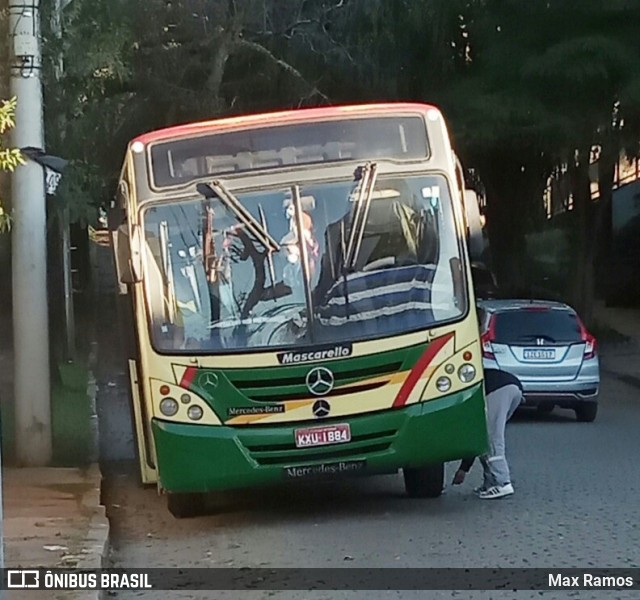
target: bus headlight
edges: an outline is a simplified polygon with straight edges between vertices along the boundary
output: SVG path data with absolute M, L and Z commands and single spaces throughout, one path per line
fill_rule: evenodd
M 168 417 L 172 417 L 178 412 L 179 406 L 177 401 L 171 397 L 163 398 L 160 404 L 160 410 L 162 414 Z
M 458 376 L 460 380 L 464 383 L 469 383 L 475 378 L 476 374 L 476 369 L 471 363 L 466 363 L 461 366 L 458 371 Z
M 190 419 L 195 421 L 200 420 L 203 416 L 203 411 L 201 407 L 196 405 L 193 405 L 188 408 L 187 414 Z
M 442 376 L 437 379 L 436 384 L 438 391 L 443 392 L 447 392 L 451 387 L 451 380 L 447 377 Z

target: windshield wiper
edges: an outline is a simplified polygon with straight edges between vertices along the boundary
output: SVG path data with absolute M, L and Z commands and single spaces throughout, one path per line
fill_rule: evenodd
M 197 184 L 196 188 L 198 192 L 207 199 L 219 198 L 235 215 L 238 219 L 257 240 L 270 252 L 278 252 L 280 249 L 280 245 L 268 232 L 265 225 L 261 224 L 244 206 L 236 196 L 231 193 L 221 181 L 216 180 L 209 184 L 201 183 Z
M 167 301 L 165 305 L 166 316 L 172 325 L 175 321 L 174 309 L 176 301 L 175 292 L 175 288 L 173 278 L 173 269 L 169 245 L 169 240 L 168 225 L 167 221 L 162 221 L 159 226 L 159 233 L 161 257 L 163 277 L 166 290 Z
M 269 271 L 271 282 L 271 287 L 275 289 L 276 283 L 275 268 L 273 258 L 273 254 L 270 250 L 267 255 Z M 262 206 L 263 205 L 259 205 L 260 221 L 261 225 L 265 232 L 268 232 L 266 218 Z
M 361 168 L 362 170 L 359 193 L 356 199 L 356 207 L 353 220 L 351 224 L 347 249 L 347 254 L 344 260 L 344 264 L 348 272 L 352 271 L 357 260 L 364 235 L 365 227 L 367 220 L 377 176 L 377 163 L 367 163 Z

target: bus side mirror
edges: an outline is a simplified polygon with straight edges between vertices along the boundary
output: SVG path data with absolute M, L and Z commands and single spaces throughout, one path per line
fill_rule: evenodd
M 471 260 L 480 260 L 484 250 L 484 242 L 483 231 L 477 195 L 475 191 L 468 189 L 464 189 L 464 207 L 468 230 L 468 246 Z
M 143 241 L 141 229 L 139 225 L 134 225 L 132 229 L 132 233 L 129 237 L 128 225 L 125 223 L 118 227 L 114 235 L 114 240 L 117 276 L 120 284 L 133 284 L 142 281 L 142 248 Z

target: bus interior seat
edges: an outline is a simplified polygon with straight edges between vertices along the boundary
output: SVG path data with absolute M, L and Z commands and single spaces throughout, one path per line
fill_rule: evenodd
M 254 154 L 255 160 L 254 167 L 259 169 L 260 168 L 264 168 L 277 167 L 283 165 L 283 160 L 277 151 L 261 151 Z
M 313 163 L 316 162 L 323 162 L 326 160 L 325 155 L 326 154 L 324 146 L 320 145 L 316 145 L 308 147 L 307 151 L 304 156 L 305 162 Z
M 210 174 L 234 172 L 238 170 L 237 162 L 234 156 L 229 155 L 219 156 L 210 156 L 206 157 L 206 170 L 208 174 Z
M 297 159 L 298 153 L 297 149 L 294 147 L 283 147 L 280 152 L 282 157 L 282 165 L 292 165 L 297 163 Z
M 342 158 L 341 148 L 341 144 L 338 142 L 330 142 L 325 144 L 324 155 L 324 159 L 328 161 L 338 160 Z
M 253 158 L 252 153 L 248 152 L 240 152 L 235 155 L 237 166 L 237 170 L 242 171 L 250 171 L 253 167 Z

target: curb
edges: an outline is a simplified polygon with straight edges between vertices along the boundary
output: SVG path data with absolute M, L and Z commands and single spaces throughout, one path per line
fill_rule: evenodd
M 84 559 L 79 562 L 77 568 L 85 569 L 98 570 L 106 567 L 109 550 L 109 541 L 110 525 L 106 513 L 106 508 L 101 502 L 101 489 L 102 475 L 98 464 L 94 463 L 87 470 L 88 476 L 93 480 L 97 481 L 97 485 L 88 490 L 83 496 L 81 502 L 83 509 L 92 513 L 85 541 Z M 86 597 L 98 600 L 106 597 L 107 592 L 103 590 L 97 590 L 93 592 L 88 592 Z
M 101 502 L 101 489 L 102 475 L 99 466 L 94 463 L 88 469 L 89 476 L 98 481 L 98 485 L 90 489 L 84 494 L 81 502 L 84 508 L 94 513 L 90 520 L 88 535 L 87 540 L 91 547 L 92 553 L 90 554 L 97 558 L 89 558 L 86 562 L 92 564 L 88 564 L 82 568 L 97 569 L 103 568 L 106 559 L 108 554 L 109 542 L 109 521 L 106 515 L 106 508 Z

